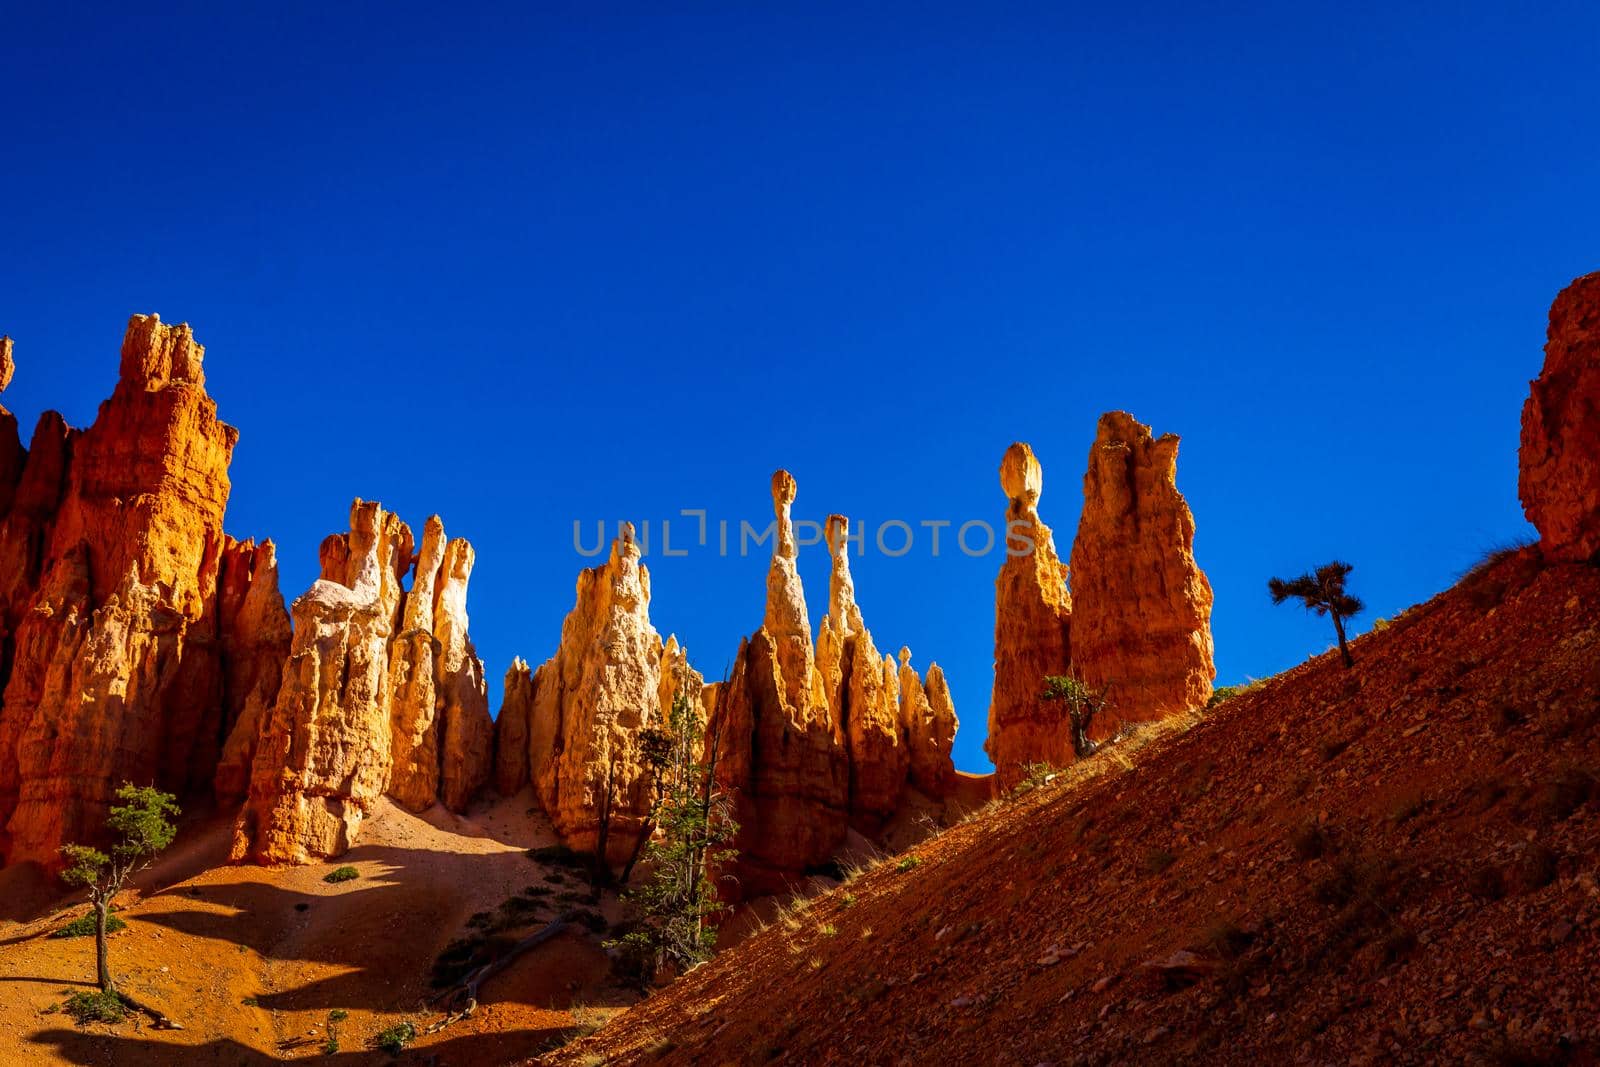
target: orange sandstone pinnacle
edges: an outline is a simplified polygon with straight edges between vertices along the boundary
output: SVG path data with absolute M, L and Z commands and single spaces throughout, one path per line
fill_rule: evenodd
M 235 829 L 232 857 L 266 863 L 304 863 L 316 857 L 336 857 L 348 849 L 378 798 L 386 794 L 411 811 L 422 811 L 437 801 L 460 812 L 492 774 L 492 731 L 482 666 L 467 635 L 466 590 L 474 555 L 465 540 L 447 541 L 439 518 L 428 519 L 421 553 L 414 553 L 411 528 L 377 504 L 356 500 L 351 511 L 351 532 L 325 538 L 320 551 L 322 577 L 293 604 L 294 636 L 275 702 L 256 724 L 254 741 L 230 737 L 229 750 L 253 749 L 247 797 Z M 410 593 L 402 587 L 407 573 L 415 574 Z
M 223 735 L 264 696 L 281 665 L 285 629 L 269 545 L 237 544 L 221 528 L 230 488 L 227 470 L 238 432 L 218 420 L 201 371 L 204 352 L 187 325 L 165 326 L 156 315 L 131 318 L 122 346 L 120 380 L 88 430 L 74 431 L 54 412 L 41 417 L 30 448 L 23 453 L 9 412 L 0 419 L 0 640 L 11 645 L 0 712 L 0 859 L 54 863 L 61 843 L 97 838 L 115 788 L 125 780 L 149 782 L 185 797 L 209 788 Z M 0 343 L 0 379 L 11 377 L 12 344 Z
M 1111 412 L 1101 417 L 1084 481 L 1084 505 L 1068 568 L 1058 557 L 1050 530 L 1036 510 L 1042 490 L 1042 469 L 1027 444 L 1012 444 L 1003 458 L 999 475 L 1008 500 L 1008 546 L 1020 555 L 1008 555 L 997 581 L 994 685 L 986 750 L 996 764 L 1000 788 L 1014 786 L 1030 762 L 1062 767 L 1076 758 L 1064 710 L 1039 699 L 1047 676 L 1071 674 L 1108 693 L 1110 715 L 1095 726 L 1096 737 L 1108 736 L 1120 722 L 1154 721 L 1206 706 L 1215 676 L 1210 620 L 1213 593 L 1193 554 L 1194 520 L 1175 482 L 1178 437 L 1169 434 L 1158 438 L 1126 412 Z
M 642 730 L 660 727 L 670 713 L 673 697 L 680 692 L 698 708 L 704 684 L 673 637 L 664 644 L 649 620 L 650 579 L 631 525 L 624 524 L 605 564 L 580 572 L 574 607 L 564 621 L 557 653 L 533 673 L 519 659 L 507 674 L 505 702 L 497 723 L 496 782 L 502 793 L 513 793 L 528 781 L 563 842 L 584 852 L 603 849 L 611 865 L 622 866 L 635 851 L 652 801 L 650 768 L 642 743 Z
M 1062 767 L 1074 759 L 1069 732 L 1062 727 L 1059 710 L 1045 707 L 1038 699 L 1046 676 L 1066 674 L 1070 669 L 1070 633 L 1073 604 L 1067 582 L 1068 570 L 1057 554 L 1051 529 L 1041 519 L 1037 508 L 1042 492 L 1042 468 L 1027 443 L 1012 443 L 1001 461 L 1000 480 L 1007 499 L 1007 554 L 996 583 L 995 642 L 995 670 L 985 750 L 996 766 L 999 786 L 1007 789 L 1022 777 L 1022 767 L 1034 761 Z

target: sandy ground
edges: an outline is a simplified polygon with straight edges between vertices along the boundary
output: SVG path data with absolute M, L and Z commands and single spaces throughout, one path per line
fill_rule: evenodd
M 576 891 L 578 878 L 540 866 L 525 850 L 554 842 L 527 793 L 477 808 L 464 820 L 437 808 L 418 817 L 386 804 L 364 825 L 357 847 L 335 864 L 271 869 L 226 864 L 229 821 L 215 817 L 186 825 L 177 845 L 121 901 L 128 928 L 111 936 L 112 966 L 123 988 L 167 1012 L 186 1029 L 158 1032 L 142 1021 L 80 1027 L 54 1008 L 75 991 L 92 988 L 93 939 L 52 939 L 47 934 L 85 910 L 30 867 L 0 871 L 0 1064 L 256 1064 L 305 1059 L 325 1063 L 392 1063 L 392 1057 L 366 1047 L 374 1033 L 408 1018 L 421 1029 L 441 1016 L 424 1005 L 432 962 L 475 913 L 490 911 L 529 885 Z M 530 954 L 488 986 L 477 1016 L 417 1040 L 400 1062 L 469 1065 L 500 1063 L 527 1056 L 571 1032 L 575 1004 L 583 1021 L 603 1018 L 630 998 L 607 984 L 608 964 L 596 938 L 572 932 Z M 338 1027 L 341 1053 L 324 1057 L 328 1013 L 336 1008 L 350 1014 Z M 322 880 L 332 868 L 347 864 L 358 868 L 360 879 L 334 885 Z M 566 906 L 551 899 L 549 915 Z

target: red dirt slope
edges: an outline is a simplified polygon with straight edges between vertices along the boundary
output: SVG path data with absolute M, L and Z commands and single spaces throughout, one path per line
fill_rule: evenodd
M 1348 672 L 1328 653 L 1220 705 L 1191 729 L 1129 745 L 959 826 L 841 887 L 619 1016 L 599 1034 L 546 1057 L 546 1063 L 1020 1064 L 1218 1062 L 1593 1062 L 1600 1034 L 1600 786 L 1600 568 L 1570 565 L 1541 569 L 1533 549 L 1502 558 L 1354 645 L 1359 665 Z
M 70 994 L 93 987 L 93 938 L 62 940 L 47 936 L 84 910 L 80 903 L 57 915 L 0 924 L 0 1064 L 167 1066 L 175 1064 L 262 1065 L 291 1061 L 349 1065 L 424 1064 L 458 1067 L 507 1062 L 536 1053 L 587 1019 L 598 1020 L 631 998 L 610 986 L 608 960 L 594 938 L 574 930 L 523 958 L 518 967 L 485 987 L 485 1001 L 474 1018 L 417 1039 L 399 1060 L 370 1046 L 375 1034 L 408 1019 L 420 1029 L 442 1016 L 425 1005 L 433 961 L 450 941 L 469 933 L 473 914 L 492 911 L 530 885 L 548 892 L 527 922 L 537 926 L 568 906 L 554 897 L 579 887 L 571 874 L 531 861 L 524 850 L 554 841 L 547 824 L 526 814 L 533 800 L 525 793 L 476 808 L 469 820 L 436 808 L 419 817 L 387 803 L 363 827 L 361 842 L 337 863 L 277 868 L 227 865 L 231 817 L 186 829 L 173 849 L 121 899 L 128 929 L 110 936 L 113 968 L 124 988 L 182 1023 L 183 1031 L 154 1031 L 141 1016 L 114 1026 L 75 1026 L 60 1006 Z M 24 867 L 7 869 L 0 879 L 0 914 L 13 914 L 51 887 L 26 884 L 34 875 Z M 325 1055 L 328 1014 L 343 1010 L 338 1055 Z M 361 877 L 335 885 L 323 881 L 330 870 L 349 864 Z

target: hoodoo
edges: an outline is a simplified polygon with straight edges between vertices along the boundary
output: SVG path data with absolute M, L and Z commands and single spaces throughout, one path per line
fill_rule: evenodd
M 17 441 L 15 420 L 0 408 L 0 718 L 0 849 L 4 860 L 54 862 L 61 843 L 97 838 L 114 790 L 125 780 L 152 782 L 183 797 L 210 788 L 225 734 L 269 693 L 282 659 L 284 621 L 270 545 L 236 544 L 222 530 L 230 487 L 228 468 L 238 431 L 218 420 L 216 405 L 205 389 L 203 350 L 187 325 L 165 326 L 156 315 L 131 318 L 122 344 L 119 382 L 87 431 L 74 431 L 54 412 L 43 415 L 26 453 Z M 0 380 L 9 381 L 13 367 L 11 342 L 0 342 Z
M 519 660 L 507 674 L 505 701 L 497 725 L 497 786 L 508 794 L 528 780 L 563 843 L 584 852 L 602 852 L 612 866 L 624 865 L 637 848 L 653 796 L 650 768 L 642 743 L 642 731 L 662 725 L 679 690 L 698 708 L 702 682 L 674 638 L 665 645 L 649 620 L 650 579 L 631 525 L 624 524 L 605 564 L 579 572 L 575 605 L 564 621 L 557 653 L 532 674 Z
M 738 877 L 745 895 L 782 890 L 809 870 L 827 864 L 852 828 L 869 836 L 879 834 L 901 809 L 909 785 L 939 800 L 953 794 L 957 777 L 950 756 L 957 718 L 941 671 L 933 665 L 926 687 L 910 664 L 910 649 L 902 650 L 900 661 L 878 652 L 857 600 L 848 557 L 848 518 L 830 515 L 824 529 L 832 561 L 828 606 L 814 646 L 797 567 L 798 545 L 790 512 L 798 487 L 789 472 L 779 471 L 771 479 L 777 538 L 767 583 L 766 624 L 742 644 L 726 691 L 719 693 L 711 735 L 720 742 L 719 778 L 733 796 L 740 827 Z
M 1600 275 L 1600 271 L 1578 278 L 1557 296 L 1550 310 L 1544 367 L 1533 383 L 1522 413 L 1519 491 L 1527 518 L 1539 530 L 1541 551 L 1551 562 L 1586 561 L 1600 559 Z
M 776 527 L 774 554 L 768 572 L 765 624 L 741 644 L 728 684 L 717 703 L 718 719 L 707 732 L 719 742 L 718 778 L 734 797 L 735 818 L 740 825 L 738 879 L 745 895 L 780 890 L 805 869 L 827 862 L 846 835 L 849 809 L 849 767 L 840 724 L 833 716 L 816 663 L 806 605 L 797 569 L 798 547 L 790 511 L 798 490 L 792 475 L 780 470 L 771 478 Z
M 1149 722 L 1206 706 L 1215 676 L 1210 618 L 1213 593 L 1192 552 L 1196 523 L 1175 481 L 1179 437 L 1169 433 L 1156 438 L 1128 413 L 1117 411 L 1101 416 L 1084 479 L 1084 507 L 1071 553 L 1072 625 L 1072 662 L 1081 681 L 1107 692 L 1111 717 L 1101 729 L 1109 732 L 1116 722 Z
M 1105 738 L 1121 724 L 1153 721 L 1205 707 L 1215 675 L 1210 624 L 1212 590 L 1193 555 L 1194 520 L 1176 485 L 1177 436 L 1157 437 L 1125 411 L 1102 415 L 1084 479 L 1084 504 L 1068 568 L 1058 557 L 1051 532 L 1037 514 L 1043 471 L 1027 444 L 1012 444 L 1003 459 L 999 475 L 1008 500 L 1008 554 L 997 581 L 994 684 L 986 750 L 995 763 L 1001 788 L 1015 784 L 1028 764 L 1066 765 L 1076 758 L 1065 710 L 1040 698 L 1048 676 L 1070 675 L 1107 695 L 1107 713 L 1092 726 L 1093 736 Z
M 1038 505 L 1042 492 L 1042 468 L 1027 443 L 1011 444 L 1000 463 L 1000 482 L 1007 499 L 1006 557 L 996 583 L 995 642 L 995 670 L 985 750 L 995 764 L 1000 787 L 1008 788 L 1021 778 L 1024 765 L 1036 761 L 1062 766 L 1074 759 L 1069 732 L 1062 728 L 1059 711 L 1044 707 L 1039 698 L 1045 677 L 1069 673 L 1072 600 L 1067 583 L 1068 570 L 1056 552 L 1052 531 L 1039 516 Z
M 411 528 L 377 504 L 357 500 L 351 508 L 351 533 L 332 535 L 321 544 L 321 578 L 293 604 L 294 636 L 276 700 L 257 728 L 247 799 L 236 828 L 233 856 L 265 863 L 298 863 L 345 852 L 377 799 L 387 793 L 406 808 L 421 811 L 439 800 L 460 811 L 492 774 L 492 732 L 481 664 L 466 634 L 466 587 L 473 555 L 466 541 L 447 541 L 437 516 L 426 525 L 422 553 L 415 555 Z M 230 739 L 230 747 L 249 747 L 243 739 Z M 413 575 L 410 593 L 403 588 L 407 574 Z

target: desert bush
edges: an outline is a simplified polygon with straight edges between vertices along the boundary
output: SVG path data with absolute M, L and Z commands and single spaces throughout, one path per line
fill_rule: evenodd
M 1265 678 L 1247 678 L 1246 682 L 1240 684 L 1216 687 L 1207 703 L 1207 709 L 1212 708 L 1232 698 L 1260 689 L 1271 680 L 1270 676 Z
M 326 883 L 335 884 L 357 879 L 361 876 L 355 867 L 346 865 L 338 868 L 327 874 L 323 879 Z
M 904 873 L 912 870 L 919 866 L 921 862 L 920 858 L 914 855 L 908 855 L 901 858 L 896 865 L 896 869 L 900 872 Z
M 1030 762 L 1021 767 L 1022 777 L 1010 790 L 1009 797 L 1015 799 L 1044 786 L 1051 784 L 1062 770 L 1046 762 Z
M 92 1022 L 116 1023 L 122 1021 L 127 1013 L 126 1007 L 120 996 L 114 991 L 77 992 L 67 1000 L 63 1007 L 80 1025 Z
M 96 932 L 96 919 L 94 914 L 90 913 L 73 920 L 50 934 L 52 938 L 61 939 L 94 936 Z M 127 924 L 119 917 L 113 914 L 107 914 L 106 933 L 110 934 L 126 929 Z
M 417 1036 L 416 1028 L 408 1019 L 382 1031 L 373 1038 L 373 1045 L 396 1056 L 403 1051 Z
M 1498 607 L 1509 594 L 1527 585 L 1537 574 L 1541 565 L 1537 553 L 1524 554 L 1522 550 L 1536 543 L 1530 539 L 1520 539 L 1493 546 L 1485 550 L 1478 560 L 1463 572 L 1458 583 L 1472 606 L 1478 610 L 1486 612 Z M 1520 555 L 1522 563 L 1507 573 L 1501 573 L 1501 564 Z
M 342 1009 L 334 1009 L 329 1011 L 326 1020 L 326 1025 L 328 1037 L 323 1047 L 323 1054 L 330 1056 L 337 1055 L 340 1050 L 338 1035 L 339 1024 L 348 1018 L 348 1012 Z

